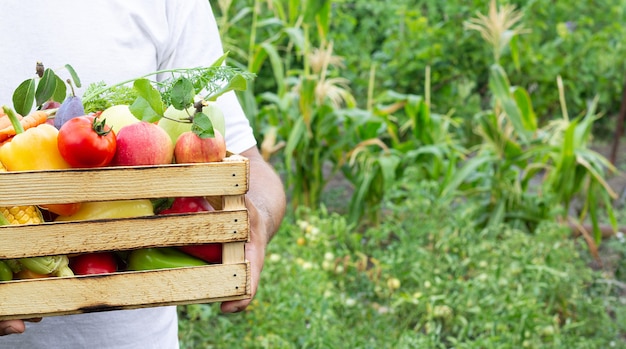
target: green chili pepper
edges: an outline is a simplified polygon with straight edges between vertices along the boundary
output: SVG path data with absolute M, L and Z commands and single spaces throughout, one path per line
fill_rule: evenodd
M 9 265 L 3 261 L 0 260 L 0 281 L 9 281 L 13 279 L 13 272 Z
M 172 248 L 145 248 L 131 251 L 128 257 L 128 270 L 148 270 L 194 266 L 198 266 L 207 265 L 208 263 L 200 259 L 191 256 L 185 253 Z

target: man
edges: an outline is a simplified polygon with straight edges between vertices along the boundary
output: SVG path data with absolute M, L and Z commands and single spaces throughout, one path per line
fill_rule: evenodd
M 56 68 L 70 63 L 75 69 L 84 85 L 101 81 L 111 84 L 163 69 L 207 66 L 223 54 L 219 32 L 208 0 L 94 0 L 90 1 L 70 0 L 3 0 L 0 4 L 1 55 L 0 60 L 0 104 L 11 105 L 11 94 L 21 82 L 34 74 L 35 61 L 41 61 L 60 75 L 66 72 Z M 41 322 L 0 321 L 0 348 L 6 348 L 174 348 L 178 348 L 176 307 L 157 307 L 133 310 L 127 310 L 44 318 Z M 252 292 L 254 297 L 263 265 L 266 246 L 280 225 L 285 211 L 285 198 L 283 186 L 277 174 L 260 156 L 251 128 L 235 96 L 232 92 L 220 97 L 218 102 L 226 117 L 226 142 L 229 151 L 242 154 L 250 159 L 250 189 L 246 197 L 251 226 L 251 241 L 245 246 L 246 258 L 251 262 Z M 250 300 L 224 302 L 221 306 L 223 312 L 228 313 L 240 311 L 246 308 Z M 85 91 L 77 90 L 78 95 Z

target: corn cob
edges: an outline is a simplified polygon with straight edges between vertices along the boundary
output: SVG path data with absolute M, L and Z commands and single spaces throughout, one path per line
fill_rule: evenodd
M 40 274 L 50 274 L 56 276 L 69 276 L 74 275 L 68 265 L 68 257 L 63 255 L 57 256 L 50 256 L 22 258 L 14 260 L 5 260 L 15 274 L 23 268 L 29 269 L 33 272 Z M 0 225 L 40 224 L 44 221 L 41 212 L 36 206 L 30 205 L 26 206 L 22 206 L 0 207 Z M 0 172 L 6 172 L 6 168 L 0 163 Z
M 7 223 L 12 225 L 23 224 L 39 224 L 43 222 L 43 219 L 41 213 L 37 207 L 33 206 L 13 206 L 11 207 L 0 207 L 0 214 L 6 219 Z

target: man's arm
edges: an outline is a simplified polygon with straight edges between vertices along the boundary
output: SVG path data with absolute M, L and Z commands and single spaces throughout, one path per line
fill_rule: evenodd
M 250 177 L 249 190 L 246 196 L 246 205 L 249 211 L 250 225 L 250 242 L 246 243 L 245 250 L 246 259 L 250 261 L 251 269 L 251 289 L 252 298 L 243 300 L 223 302 L 220 309 L 226 313 L 238 312 L 245 309 L 255 295 L 258 287 L 260 275 L 264 265 L 266 246 L 278 229 L 285 214 L 286 202 L 284 187 L 280 178 L 271 165 L 264 160 L 256 147 L 254 147 L 240 154 L 250 159 Z

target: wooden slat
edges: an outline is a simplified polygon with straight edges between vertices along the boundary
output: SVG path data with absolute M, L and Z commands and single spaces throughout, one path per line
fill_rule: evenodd
M 249 262 L 238 264 L 218 265 L 137 272 L 129 272 L 101 275 L 25 280 L 0 283 L 0 320 L 83 313 L 100 311 L 195 303 L 214 301 L 250 298 Z
M 180 196 L 212 196 L 244 194 L 248 189 L 248 160 L 239 156 L 224 162 L 191 164 L 178 164 L 154 166 L 113 167 L 89 169 L 82 169 L 6 172 L 0 173 L 0 206 L 25 205 L 98 201 L 145 198 L 156 198 Z
M 223 245 L 222 259 L 223 263 L 235 263 L 240 262 L 245 260 L 245 244 L 242 242 L 238 243 L 231 243 Z M 228 210 L 233 209 L 237 207 L 245 207 L 245 195 L 240 195 L 238 196 L 227 196 L 223 197 L 223 206 L 224 210 Z M 249 235 L 247 241 L 245 242 L 249 241 Z
M 126 250 L 138 248 L 162 246 L 173 246 L 217 242 L 246 241 L 249 234 L 247 210 L 241 209 L 237 211 L 219 211 L 172 215 L 167 215 L 86 221 L 60 222 L 52 222 L 34 225 L 0 226 L 0 240 L 8 242 L 0 245 L 0 259 L 88 252 L 110 250 Z

